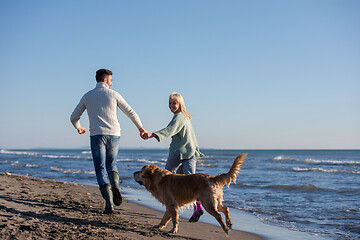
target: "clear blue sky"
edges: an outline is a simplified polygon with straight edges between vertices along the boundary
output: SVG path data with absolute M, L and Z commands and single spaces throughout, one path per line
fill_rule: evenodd
M 68 148 L 89 146 L 89 135 L 80 136 L 70 123 L 69 116 L 84 93 L 95 86 L 95 71 L 101 67 L 113 70 L 113 89 L 119 92 L 140 116 L 145 128 L 150 131 L 158 130 L 166 126 L 173 116 L 168 108 L 168 96 L 173 90 L 183 94 L 188 111 L 194 116 L 192 121 L 200 148 L 265 149 L 333 148 L 337 149 L 360 148 L 360 0 L 293 0 L 222 1 L 200 0 L 170 1 L 166 0 L 120 1 L 75 1 L 1 0 L 0 5 L 0 110 L 0 149 L 45 147 Z M 122 130 L 121 147 L 168 147 L 169 141 L 158 143 L 153 139 L 146 141 L 139 138 L 137 129 L 124 114 L 118 113 Z M 88 120 L 85 112 L 81 123 L 88 128 Z

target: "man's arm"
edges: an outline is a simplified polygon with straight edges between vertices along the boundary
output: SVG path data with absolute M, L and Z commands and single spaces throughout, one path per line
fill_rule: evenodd
M 86 108 L 85 104 L 84 104 L 81 99 L 79 103 L 74 110 L 71 115 L 70 120 L 73 125 L 77 130 L 79 134 L 83 134 L 86 132 L 86 128 L 82 127 L 80 123 L 80 120 L 81 116 L 85 110 Z
M 117 99 L 117 104 L 121 111 L 135 124 L 138 129 L 140 133 L 140 137 L 145 140 L 149 138 L 150 133 L 146 131 L 143 127 L 140 119 L 138 115 L 137 114 L 124 99 L 119 93 L 115 92 Z

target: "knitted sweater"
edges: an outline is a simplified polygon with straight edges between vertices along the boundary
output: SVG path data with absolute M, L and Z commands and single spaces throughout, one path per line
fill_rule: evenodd
M 101 135 L 109 135 L 120 136 L 121 129 L 117 117 L 117 107 L 119 107 L 126 116 L 130 118 L 133 123 L 138 127 L 136 128 L 141 128 L 142 126 L 140 119 L 136 113 L 127 103 L 120 94 L 115 91 L 111 90 L 107 84 L 103 82 L 98 82 L 95 88 L 86 93 L 81 99 L 79 103 L 74 110 L 71 115 L 70 120 L 76 129 L 81 126 L 80 121 L 80 117 L 86 109 L 89 119 L 90 125 L 89 129 L 90 133 L 90 136 Z
M 159 142 L 167 138 L 172 137 L 172 139 L 169 150 L 172 151 L 179 151 L 180 155 L 180 159 L 189 159 L 193 157 L 198 158 L 204 156 L 199 150 L 195 134 L 191 123 L 182 112 L 180 112 L 176 114 L 175 113 L 173 118 L 166 128 L 159 131 L 155 132 L 156 138 Z

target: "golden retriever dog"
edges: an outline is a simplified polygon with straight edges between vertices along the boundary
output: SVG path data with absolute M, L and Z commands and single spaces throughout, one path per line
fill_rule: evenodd
M 200 200 L 205 210 L 217 220 L 227 235 L 232 226 L 232 222 L 230 218 L 228 207 L 222 205 L 223 197 L 223 191 L 222 189 L 225 184 L 230 185 L 231 181 L 235 182 L 241 166 L 247 154 L 241 154 L 234 160 L 233 164 L 228 173 L 220 174 L 216 176 L 212 176 L 200 173 L 186 175 L 178 174 L 174 174 L 169 171 L 160 168 L 154 165 L 145 165 L 141 170 L 134 173 L 134 177 L 135 181 L 142 185 L 161 203 L 166 206 L 166 211 L 159 225 L 156 225 L 157 228 L 162 229 L 172 218 L 173 227 L 170 233 L 177 233 L 178 229 L 178 211 L 179 209 Z M 226 221 L 226 226 L 224 223 L 219 211 L 225 214 Z

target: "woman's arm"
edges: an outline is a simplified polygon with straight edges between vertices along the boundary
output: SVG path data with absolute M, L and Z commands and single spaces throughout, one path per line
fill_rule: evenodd
M 159 142 L 175 135 L 181 131 L 185 124 L 186 118 L 182 113 L 177 113 L 179 114 L 175 114 L 173 118 L 166 128 L 160 130 L 154 133 L 152 133 L 151 137 L 155 137 Z

